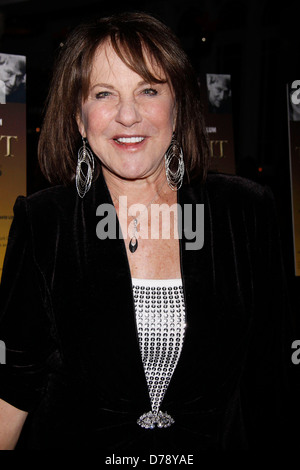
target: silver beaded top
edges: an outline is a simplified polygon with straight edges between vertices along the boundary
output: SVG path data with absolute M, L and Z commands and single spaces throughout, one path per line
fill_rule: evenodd
M 132 278 L 136 320 L 139 343 L 151 404 L 152 411 L 141 416 L 137 423 L 146 428 L 152 428 L 156 425 L 160 427 L 168 427 L 175 421 L 168 415 L 160 411 L 160 406 L 167 390 L 180 356 L 184 340 L 186 323 L 182 279 L 153 280 L 149 279 L 140 279 Z

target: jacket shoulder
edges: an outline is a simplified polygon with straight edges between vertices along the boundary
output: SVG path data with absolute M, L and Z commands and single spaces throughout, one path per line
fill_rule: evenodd
M 223 174 L 221 173 L 212 173 L 209 174 L 205 183 L 205 189 L 209 192 L 211 196 L 214 195 L 219 198 L 232 199 L 240 198 L 252 200 L 254 201 L 264 199 L 266 194 L 272 192 L 268 188 L 258 183 L 240 176 Z
M 202 182 L 195 180 L 183 190 L 189 200 L 199 203 L 200 202 L 208 205 L 214 213 L 225 216 L 226 213 L 236 211 L 240 213 L 245 210 L 255 211 L 255 213 L 264 212 L 269 210 L 276 211 L 276 205 L 273 193 L 268 186 L 264 186 L 258 183 L 240 176 L 218 173 L 209 173 L 205 181 Z
M 14 209 L 15 212 L 21 207 L 25 206 L 26 208 L 33 216 L 38 217 L 46 214 L 59 212 L 68 210 L 72 205 L 73 207 L 76 199 L 76 189 L 71 186 L 55 186 L 43 189 L 28 196 L 19 196 L 16 201 Z
M 28 202 L 33 205 L 41 205 L 49 203 L 63 203 L 65 200 L 66 204 L 69 200 L 74 200 L 76 193 L 75 185 L 65 186 L 61 185 L 57 185 L 43 189 L 28 196 L 27 197 Z

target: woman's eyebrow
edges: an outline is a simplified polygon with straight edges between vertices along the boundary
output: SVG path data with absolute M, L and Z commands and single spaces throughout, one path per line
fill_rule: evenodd
M 102 82 L 98 82 L 100 83 L 95 83 L 91 88 L 91 89 L 89 90 L 94 91 L 92 90 L 98 87 L 106 88 L 108 89 L 115 90 L 115 87 L 112 85 L 108 83 Z M 139 82 L 138 82 L 136 86 L 138 89 L 138 87 L 146 85 L 149 86 L 152 84 L 150 83 L 152 82 L 143 80 Z
M 90 89 L 90 91 L 93 91 L 96 87 L 105 88 L 110 90 L 114 90 L 117 88 L 111 84 L 103 82 L 98 82 L 100 83 L 95 83 Z M 138 88 L 142 86 L 150 86 L 154 85 L 151 81 L 141 80 L 136 84 L 136 88 Z M 165 83 L 168 81 L 164 81 L 161 83 Z M 159 83 L 157 84 L 156 84 L 155 82 L 156 87 Z
M 98 83 L 94 84 L 91 88 L 91 90 L 92 90 L 97 87 L 107 88 L 112 89 L 114 89 L 114 86 L 107 83 Z

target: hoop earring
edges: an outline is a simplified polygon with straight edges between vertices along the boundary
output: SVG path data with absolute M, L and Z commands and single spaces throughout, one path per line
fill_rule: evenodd
M 179 144 L 173 136 L 169 147 L 165 155 L 165 168 L 167 181 L 170 188 L 174 191 L 179 190 L 182 185 L 183 181 L 185 167 L 184 166 L 183 153 L 182 149 Z M 176 172 L 170 168 L 172 162 L 174 158 L 178 160 L 178 166 Z
M 80 148 L 78 152 L 78 158 L 76 170 L 76 188 L 78 194 L 82 199 L 89 190 L 91 186 L 92 181 L 94 172 L 94 157 L 91 150 L 86 146 L 86 139 L 82 138 L 83 144 Z M 83 171 L 82 164 L 85 164 L 87 168 L 86 171 Z

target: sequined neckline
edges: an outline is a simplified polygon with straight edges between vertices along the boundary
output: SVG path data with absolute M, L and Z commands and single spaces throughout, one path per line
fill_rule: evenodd
M 137 421 L 142 428 L 152 429 L 156 426 L 161 428 L 168 427 L 174 423 L 174 419 L 166 413 L 159 410 L 180 357 L 185 334 L 185 309 L 182 283 L 182 279 L 137 279 L 133 278 L 133 291 L 136 321 L 139 344 L 151 405 L 151 411 L 143 414 Z
M 160 287 L 164 286 L 167 287 L 171 287 L 177 285 L 177 286 L 182 285 L 182 278 L 178 278 L 162 279 L 138 278 L 132 277 L 132 283 L 133 285 L 137 285 L 155 287 Z

